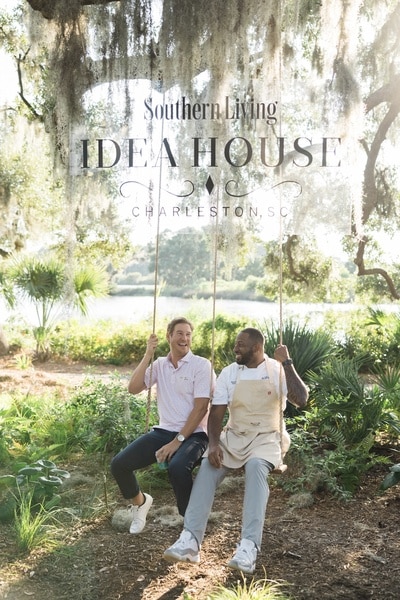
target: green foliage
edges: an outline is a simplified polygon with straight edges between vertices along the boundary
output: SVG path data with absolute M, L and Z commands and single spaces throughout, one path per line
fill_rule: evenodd
M 52 333 L 51 342 L 53 355 L 66 356 L 73 360 L 83 360 L 93 363 L 120 365 L 139 362 L 144 354 L 151 327 L 147 322 L 130 325 L 107 321 L 99 321 L 92 325 L 83 325 L 76 321 L 71 321 L 58 324 Z M 214 335 L 215 359 L 216 370 L 219 370 L 235 358 L 232 351 L 236 335 L 240 329 L 248 325 L 251 321 L 219 314 L 216 318 Z M 211 320 L 202 321 L 197 324 L 198 319 L 188 316 L 195 325 L 192 347 L 192 352 L 210 359 L 211 355 L 213 329 Z M 159 340 L 156 356 L 165 356 L 169 350 L 166 334 L 166 325 L 160 324 L 157 333 Z
M 280 327 L 274 323 L 268 324 L 265 322 L 259 325 L 260 329 L 264 332 L 266 341 L 265 346 L 265 351 L 269 356 L 273 356 L 275 349 L 280 342 L 280 337 L 282 332 L 282 343 L 288 347 L 290 354 L 293 359 L 297 371 L 301 378 L 307 381 L 307 374 L 311 371 L 318 371 L 328 358 L 332 356 L 336 351 L 336 344 L 331 335 L 324 330 L 320 329 L 314 330 L 305 325 L 298 324 L 293 319 L 288 319 L 283 324 L 281 333 Z
M 65 280 L 65 274 L 63 265 L 57 260 L 50 258 L 42 259 L 35 257 L 27 257 L 16 260 L 10 272 L 16 287 L 23 297 L 33 301 L 38 301 L 44 304 L 43 310 L 46 314 L 54 301 L 60 299 L 64 290 Z
M 212 320 L 203 321 L 196 329 L 192 347 L 193 352 L 209 358 L 211 357 L 212 348 L 214 347 L 214 367 L 217 373 L 228 364 L 234 361 L 233 349 L 236 337 L 240 330 L 245 327 L 251 325 L 251 321 L 243 318 L 236 318 L 229 316 L 220 314 L 215 317 L 215 325 L 214 330 Z
M 28 299 L 35 306 L 38 322 L 38 326 L 33 329 L 33 334 L 36 341 L 36 352 L 39 358 L 43 360 L 49 356 L 50 350 L 50 335 L 55 323 L 57 313 L 67 301 L 69 274 L 65 265 L 61 260 L 51 257 L 40 258 L 27 256 L 15 261 L 10 270 L 10 275 L 16 288 L 22 297 Z M 71 284 L 74 294 L 73 303 L 83 314 L 87 314 L 87 296 L 105 296 L 107 289 L 107 278 L 104 271 L 93 266 L 85 265 L 73 271 Z
M 140 361 L 145 351 L 150 329 L 148 324 L 129 325 L 108 321 L 99 321 L 91 325 L 83 325 L 75 320 L 58 323 L 51 334 L 51 346 L 53 354 L 62 357 L 67 357 L 75 361 L 83 360 L 95 364 L 105 364 L 122 365 Z M 166 337 L 160 334 L 160 340 Z
M 0 520 L 8 520 L 10 517 L 10 507 L 15 514 L 23 513 L 28 504 L 31 511 L 50 511 L 58 504 L 61 498 L 58 491 L 64 480 L 70 477 L 69 471 L 57 468 L 54 462 L 43 459 L 41 459 L 32 464 L 25 465 L 20 468 L 15 476 L 10 474 L 0 476 L 0 488 L 3 492 L 0 504 Z
M 0 464 L 4 465 L 9 462 L 10 455 L 8 449 L 8 445 L 5 435 L 6 437 L 5 428 L 2 426 L 1 421 L 1 411 L 0 414 Z
M 326 491 L 343 498 L 351 497 L 359 485 L 363 474 L 377 464 L 387 462 L 387 459 L 374 454 L 373 449 L 380 434 L 393 432 L 395 438 L 400 432 L 400 421 L 394 410 L 391 391 L 397 389 L 398 375 L 388 377 L 388 393 L 383 385 L 386 377 L 382 376 L 381 385 L 369 384 L 359 375 L 360 362 L 334 357 L 326 362 L 318 372 L 309 372 L 308 377 L 310 388 L 309 407 L 302 416 L 295 419 L 292 424 L 292 447 L 287 459 L 289 463 L 293 462 L 296 466 L 288 471 L 299 474 L 282 482 L 285 489 L 299 492 L 305 489 L 312 492 Z
M 52 451 L 46 436 L 46 428 L 50 422 L 58 421 L 58 398 L 55 394 L 38 398 L 33 396 L 20 394 L 17 392 L 8 398 L 4 398 L 0 410 L 0 427 L 3 432 L 4 451 L 10 457 L 16 458 L 25 464 L 44 456 L 49 457 Z
M 310 396 L 310 406 L 318 409 L 317 419 L 321 433 L 326 427 L 334 428 L 341 432 L 345 444 L 349 445 L 361 443 L 382 429 L 387 422 L 387 414 L 390 408 L 386 400 L 385 391 L 377 385 L 369 385 L 359 376 L 359 363 L 354 360 L 350 361 L 345 359 L 337 358 L 325 364 L 319 373 L 310 373 L 309 378 L 311 387 Z
M 290 596 L 282 590 L 282 584 L 267 579 L 259 580 L 252 579 L 249 584 L 244 577 L 243 580 L 236 583 L 235 586 L 231 587 L 220 586 L 217 590 L 211 593 L 207 596 L 207 600 L 290 600 Z
M 317 248 L 315 241 L 296 235 L 290 235 L 280 250 L 279 242 L 275 241 L 266 244 L 265 271 L 267 276 L 259 286 L 267 298 L 276 301 L 278 297 L 278 290 L 282 289 L 283 296 L 291 301 L 314 302 L 322 302 L 331 301 L 329 285 L 329 280 L 332 269 L 332 260 L 326 257 Z M 338 298 L 338 286 L 336 281 L 336 286 L 332 286 L 332 292 L 335 296 L 335 302 L 344 298 Z M 282 265 L 280 258 L 282 251 Z M 281 279 L 281 267 L 282 269 L 282 282 Z
M 85 263 L 75 270 L 73 274 L 74 305 L 79 309 L 82 315 L 88 315 L 88 306 L 87 301 L 88 297 L 105 297 L 108 291 L 108 281 L 105 271 L 96 264 Z
M 79 222 L 76 241 L 74 249 L 74 255 L 78 264 L 103 265 L 114 270 L 121 268 L 126 262 L 129 256 L 132 255 L 133 249 L 130 239 L 131 233 L 131 227 L 129 223 L 123 222 L 114 203 L 107 200 L 108 206 L 101 209 L 95 220 L 92 210 L 87 215 L 83 210 Z M 110 189 L 111 198 L 116 190 Z M 111 178 L 111 173 L 107 175 Z M 65 247 L 60 249 L 65 251 Z
M 160 236 L 157 261 L 158 265 L 158 271 L 161 278 L 168 280 L 168 284 L 172 286 L 183 286 L 192 285 L 195 292 L 198 281 L 205 279 L 210 280 L 211 265 L 206 234 L 202 231 L 192 228 L 187 228 L 175 234 L 168 231 L 163 232 Z M 149 266 L 151 270 L 155 270 L 156 249 L 153 245 L 149 245 L 150 264 Z
M 83 450 L 88 453 L 116 452 L 146 430 L 147 398 L 128 394 L 127 384 L 116 375 L 105 382 L 89 377 L 76 389 L 67 402 L 56 398 L 51 401 L 43 398 L 14 396 L 9 402 L 9 406 L 0 410 L 0 424 L 3 431 L 3 453 L 9 460 L 17 458 L 25 464 L 41 454 L 51 459 L 69 456 L 71 452 Z M 150 425 L 156 421 L 156 406 L 154 401 L 151 406 Z
M 322 433 L 318 431 L 318 426 L 314 422 L 318 423 L 318 411 L 314 410 L 314 414 L 295 418 L 297 422 L 291 432 L 291 447 L 286 460 L 289 467 L 287 474 L 279 481 L 284 490 L 293 493 L 301 493 L 308 492 L 312 494 L 328 493 L 342 500 L 349 500 L 357 489 L 362 479 L 363 475 L 375 465 L 387 462 L 385 459 L 370 452 L 373 441 L 372 435 L 358 444 L 346 444 L 341 432 L 332 427 L 326 427 Z
M 376 369 L 372 384 L 359 374 L 362 359 L 349 359 L 337 352 L 334 336 L 326 330 L 313 330 L 286 320 L 282 333 L 300 374 L 309 383 L 310 397 L 308 408 L 288 423 L 293 443 L 288 457 L 289 473 L 282 480 L 287 490 L 299 492 L 304 489 L 317 493 L 324 491 L 346 499 L 353 494 L 365 472 L 383 459 L 375 455 L 373 451 L 381 436 L 396 439 L 400 433 L 400 366 Z M 89 375 L 67 400 L 27 397 L 14 394 L 0 411 L 1 442 L 0 449 L 6 461 L 20 461 L 18 469 L 40 457 L 52 459 L 68 457 L 73 451 L 104 456 L 117 452 L 145 430 L 147 403 L 145 394 L 134 396 L 128 394 L 126 382 L 117 376 L 102 380 Z M 129 362 L 141 360 L 149 333 L 149 324 L 121 325 L 102 322 L 88 327 L 76 323 L 60 324 L 54 334 L 56 351 L 72 358 L 90 358 L 90 362 L 119 360 L 125 362 L 124 355 L 129 356 Z M 217 314 L 214 332 L 216 372 L 235 359 L 232 350 L 237 333 L 251 321 Z M 200 321 L 197 315 L 192 315 L 195 329 L 193 352 L 210 357 L 213 333 L 212 320 Z M 260 328 L 266 331 L 266 352 L 272 354 L 279 340 L 278 326 L 263 324 Z M 165 333 L 166 323 L 160 323 L 160 354 L 165 355 L 168 349 Z M 156 406 L 154 402 L 151 407 L 151 424 L 156 421 Z M 151 469 L 143 476 L 152 478 L 155 474 Z
M 4 265 L 4 261 L 0 261 L 0 298 L 3 298 L 8 306 L 13 307 L 15 304 L 15 297 L 13 287 L 9 276 L 7 270 Z
M 115 376 L 111 381 L 105 382 L 88 377 L 73 395 L 65 410 L 65 421 L 68 425 L 69 437 L 68 444 L 69 448 L 82 449 L 87 453 L 115 453 L 141 434 L 145 432 L 145 428 L 147 408 L 147 398 L 135 396 L 128 393 L 126 384 L 122 385 L 119 377 Z M 154 424 L 156 419 L 155 403 L 151 405 L 150 424 Z
M 351 359 L 356 358 L 362 358 L 361 370 L 373 372 L 379 369 L 380 365 L 385 367 L 399 364 L 400 360 L 400 315 L 397 313 L 385 313 L 380 310 L 375 310 L 369 307 L 366 315 L 356 315 L 346 332 L 343 340 L 339 344 L 343 355 Z
M 15 512 L 14 525 L 17 547 L 23 552 L 29 552 L 35 548 L 39 547 L 44 549 L 53 547 L 56 544 L 55 535 L 57 529 L 56 525 L 55 511 L 49 509 L 42 505 L 37 505 L 33 506 L 33 499 L 31 493 L 22 495 L 18 508 Z

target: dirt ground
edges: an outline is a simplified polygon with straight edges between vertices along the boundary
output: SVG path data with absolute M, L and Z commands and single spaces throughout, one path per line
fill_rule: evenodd
M 103 511 L 77 526 L 72 523 L 66 543 L 52 550 L 37 550 L 28 555 L 17 554 L 10 526 L 0 526 L 0 599 L 21 600 L 29 597 L 39 600 L 193 600 L 206 600 L 208 594 L 220 585 L 233 586 L 241 579 L 240 574 L 225 567 L 240 537 L 243 490 L 242 479 L 239 474 L 233 481 L 234 487 L 217 495 L 203 546 L 200 565 L 172 564 L 162 560 L 162 551 L 176 540 L 181 530 L 180 519 L 170 520 L 175 510 L 174 501 L 170 490 L 152 491 L 154 501 L 145 530 L 138 537 L 116 529 L 112 522 L 112 512 L 123 504 L 112 481 L 108 481 L 110 512 Z M 383 600 L 400 600 L 400 489 L 397 485 L 381 495 L 377 490 L 388 468 L 381 465 L 368 473 L 354 499 L 346 503 L 323 496 L 315 498 L 313 504 L 296 502 L 279 487 L 279 480 L 287 475 L 273 476 L 270 481 L 271 493 L 264 530 L 262 550 L 259 555 L 254 578 L 280 581 L 295 600 Z M 56 388 L 67 394 L 70 387 L 78 384 L 88 370 L 81 365 L 49 362 L 21 370 L 16 368 L 15 361 L 2 359 L 0 363 L 0 391 L 17 389 L 25 393 Z M 91 489 L 102 485 L 103 475 L 98 467 L 83 459 L 77 463 L 63 466 L 71 471 L 76 486 L 73 492 L 77 498 L 90 495 Z M 106 377 L 117 369 L 96 367 L 88 371 L 92 375 Z M 386 449 L 387 453 L 393 452 L 392 461 L 399 462 L 398 451 Z M 117 370 L 128 377 L 130 368 Z

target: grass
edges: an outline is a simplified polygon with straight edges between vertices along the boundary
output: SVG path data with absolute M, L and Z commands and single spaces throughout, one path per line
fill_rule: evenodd
M 234 587 L 226 588 L 228 587 L 221 586 L 214 592 L 207 596 L 207 600 L 290 600 L 290 596 L 285 593 L 282 589 L 282 584 L 265 579 L 259 580 L 251 580 L 249 584 L 244 576 L 242 582 L 238 581 Z M 191 600 L 189 597 L 184 600 Z
M 41 504 L 38 509 L 33 510 L 32 505 L 32 494 L 27 494 L 22 496 L 15 513 L 14 526 L 17 547 L 23 552 L 29 552 L 38 547 L 45 548 L 54 547 L 57 543 L 55 536 L 57 530 L 55 516 L 53 512 L 48 512 Z

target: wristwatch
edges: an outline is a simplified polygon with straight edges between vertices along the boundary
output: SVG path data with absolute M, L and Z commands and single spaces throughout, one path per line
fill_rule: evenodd
M 293 364 L 293 360 L 289 358 L 285 360 L 281 363 L 283 367 L 285 367 Z
M 177 434 L 176 438 L 180 443 L 184 442 L 186 438 L 185 437 L 183 434 L 179 433 L 180 434 Z

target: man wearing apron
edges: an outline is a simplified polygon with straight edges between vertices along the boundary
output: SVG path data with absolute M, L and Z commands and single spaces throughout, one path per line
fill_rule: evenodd
M 282 413 L 286 406 L 286 398 L 297 407 L 304 407 L 308 398 L 307 388 L 296 372 L 286 346 L 280 344 L 275 351 L 273 360 L 264 354 L 264 336 L 258 329 L 246 328 L 238 334 L 234 348 L 236 362 L 223 369 L 218 379 L 208 420 L 209 446 L 196 477 L 184 519 L 184 529 L 179 539 L 164 552 L 164 558 L 171 561 L 199 562 L 201 545 L 217 488 L 231 469 L 245 468 L 245 479 L 241 540 L 228 566 L 250 574 L 254 573 L 257 555 L 260 549 L 269 491 L 267 478 L 270 471 L 281 464 L 291 441 L 284 427 Z M 222 427 L 225 414 L 229 409 L 229 417 L 226 427 Z

